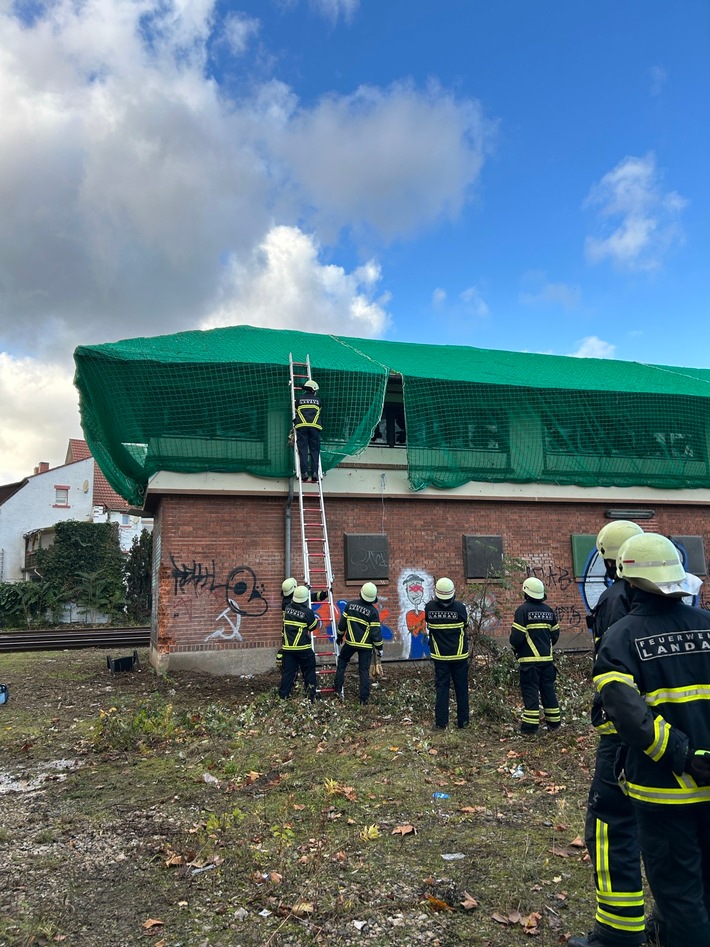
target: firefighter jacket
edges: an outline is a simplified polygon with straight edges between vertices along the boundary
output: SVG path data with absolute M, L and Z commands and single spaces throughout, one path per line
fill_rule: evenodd
M 304 651 L 312 648 L 311 633 L 320 624 L 314 612 L 305 604 L 291 602 L 283 610 L 283 628 L 282 635 L 283 639 L 282 650 L 287 651 Z
M 295 401 L 295 416 L 293 420 L 293 424 L 296 429 L 311 428 L 322 430 L 322 426 L 320 420 L 322 405 L 320 398 L 314 394 L 302 395 Z
M 354 648 L 382 650 L 383 644 L 379 612 L 374 605 L 359 598 L 346 604 L 338 624 L 339 638 Z
M 605 633 L 595 664 L 594 683 L 602 698 L 605 710 L 628 748 L 623 786 L 631 797 L 642 802 L 658 804 L 689 804 L 710 801 L 710 785 L 700 786 L 685 769 L 688 752 L 697 749 L 710 749 L 710 612 L 683 604 L 679 599 L 670 599 L 634 588 L 631 611 Z
M 430 654 L 432 659 L 436 661 L 447 661 L 467 659 L 469 655 L 466 627 L 468 619 L 468 615 L 466 607 L 463 603 L 457 600 L 442 601 L 437 598 L 425 604 L 425 619 L 428 631 Z
M 312 602 L 322 602 L 327 600 L 328 596 L 327 590 L 311 591 L 310 597 Z M 289 595 L 282 595 L 281 601 L 282 603 L 282 611 L 289 605 L 292 603 L 293 597 L 293 592 Z
M 516 610 L 509 640 L 519 664 L 549 662 L 553 662 L 553 647 L 558 641 L 560 630 L 556 615 L 553 609 L 543 601 L 533 601 L 526 599 Z
M 605 632 L 612 624 L 626 615 L 630 611 L 633 597 L 633 588 L 624 580 L 617 578 L 611 586 L 607 587 L 600 597 L 592 613 L 593 618 L 594 654 L 597 654 Z M 613 723 L 604 712 L 601 695 L 595 691 L 591 711 L 591 721 L 592 725 L 600 736 L 616 736 L 617 731 Z

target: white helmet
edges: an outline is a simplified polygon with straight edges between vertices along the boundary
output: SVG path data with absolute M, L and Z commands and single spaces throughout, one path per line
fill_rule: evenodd
M 598 533 L 596 541 L 596 547 L 602 559 L 615 561 L 620 548 L 626 540 L 632 536 L 643 533 L 643 529 L 637 524 L 631 521 L 622 519 L 613 521 L 604 525 Z
M 281 588 L 283 596 L 288 596 L 293 594 L 297 586 L 297 581 L 292 577 L 288 577 L 282 584 Z
M 530 576 L 523 582 L 522 589 L 524 594 L 533 599 L 542 600 L 545 598 L 545 590 L 543 582 L 535 576 Z
M 453 581 L 447 577 L 441 577 L 436 583 L 435 588 L 436 596 L 439 600 L 444 601 L 452 599 L 455 593 L 455 587 Z
M 654 533 L 644 533 L 630 537 L 625 541 L 618 552 L 617 561 L 617 575 L 626 580 L 632 585 L 648 592 L 679 598 L 689 595 L 695 595 L 702 584 L 701 580 L 684 570 L 679 551 L 670 539 L 662 535 Z
M 302 387 L 305 389 L 309 389 L 315 392 L 319 390 L 319 386 L 313 379 L 309 379 L 304 382 Z
M 377 588 L 375 584 L 371 582 L 365 582 L 361 588 L 360 592 L 360 596 L 364 601 L 372 603 L 377 602 Z
M 309 589 L 305 586 L 297 586 L 293 594 L 293 601 L 296 603 L 305 603 L 309 602 L 310 597 L 310 593 Z

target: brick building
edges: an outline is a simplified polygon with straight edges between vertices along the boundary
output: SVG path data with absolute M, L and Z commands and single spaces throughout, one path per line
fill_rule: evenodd
M 87 441 L 112 486 L 155 518 L 152 660 L 158 668 L 197 667 L 216 673 L 249 673 L 271 667 L 280 632 L 280 586 L 285 575 L 303 576 L 298 491 L 294 491 L 293 456 L 285 442 L 290 423 L 288 355 L 309 360 L 324 397 L 323 489 L 336 600 L 353 597 L 364 579 L 378 584 L 387 659 L 415 659 L 425 654 L 419 634 L 422 609 L 438 576 L 449 575 L 461 592 L 468 582 L 485 582 L 484 630 L 506 637 L 519 593 L 485 577 L 512 556 L 545 582 L 568 646 L 589 646 L 584 616 L 604 586 L 593 537 L 610 518 L 627 518 L 675 539 L 691 571 L 705 575 L 705 544 L 710 536 L 710 478 L 708 456 L 710 372 L 617 362 L 348 339 L 242 327 L 77 349 L 77 380 Z

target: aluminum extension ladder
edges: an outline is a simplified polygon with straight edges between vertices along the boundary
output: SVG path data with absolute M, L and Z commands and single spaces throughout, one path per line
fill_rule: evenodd
M 312 636 L 312 645 L 316 658 L 316 670 L 319 694 L 334 694 L 333 685 L 338 653 L 335 605 L 332 589 L 333 577 L 328 539 L 323 491 L 322 469 L 319 459 L 318 484 L 304 484 L 301 478 L 300 461 L 294 430 L 294 462 L 298 487 L 304 581 L 312 592 L 327 591 L 327 599 L 323 601 L 317 614 L 321 623 Z M 311 375 L 310 362 L 308 354 L 305 362 L 294 362 L 292 354 L 289 354 L 290 385 L 292 417 L 295 417 L 297 395 L 303 388 L 303 384 Z

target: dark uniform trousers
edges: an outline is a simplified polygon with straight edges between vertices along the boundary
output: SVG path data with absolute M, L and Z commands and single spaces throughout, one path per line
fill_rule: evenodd
M 435 698 L 435 722 L 437 727 L 445 728 L 448 724 L 449 718 L 449 704 L 450 687 L 452 683 L 456 699 L 457 715 L 457 724 L 459 728 L 466 726 L 469 722 L 468 663 L 468 658 L 452 660 L 434 660 L 436 697 Z
M 346 642 L 341 645 L 337 665 L 334 686 L 337 695 L 343 687 L 346 668 L 353 656 L 357 654 L 358 658 L 359 686 L 359 700 L 361 704 L 367 704 L 370 696 L 370 669 L 373 656 L 373 647 L 362 648 L 354 647 Z
M 521 732 L 537 732 L 539 724 L 539 702 L 542 698 L 544 716 L 549 729 L 555 729 L 561 725 L 561 713 L 555 690 L 556 668 L 552 661 L 537 663 L 533 662 L 521 663 L 519 667 L 520 675 L 520 686 L 524 707 L 521 722 Z
M 282 673 L 279 694 L 280 698 L 287 698 L 290 694 L 299 670 L 301 670 L 307 695 L 311 701 L 315 700 L 317 691 L 316 660 L 315 654 L 311 648 L 300 650 L 289 650 L 282 647 Z
M 710 947 L 710 802 L 685 805 L 655 805 L 633 800 L 646 874 L 656 900 L 662 908 L 663 920 L 670 930 L 665 933 L 664 947 Z
M 319 463 L 321 439 L 321 431 L 314 427 L 301 427 L 296 429 L 296 435 L 301 477 L 306 478 L 309 474 L 309 467 L 310 465 L 311 476 L 316 479 L 319 475 Z
M 645 942 L 644 899 L 642 885 L 640 850 L 636 817 L 631 799 L 622 791 L 617 779 L 617 758 L 621 745 L 618 735 L 601 735 L 598 744 L 594 774 L 590 790 L 585 825 L 585 843 L 594 868 L 596 900 L 595 933 L 606 943 L 622 943 L 631 947 Z

